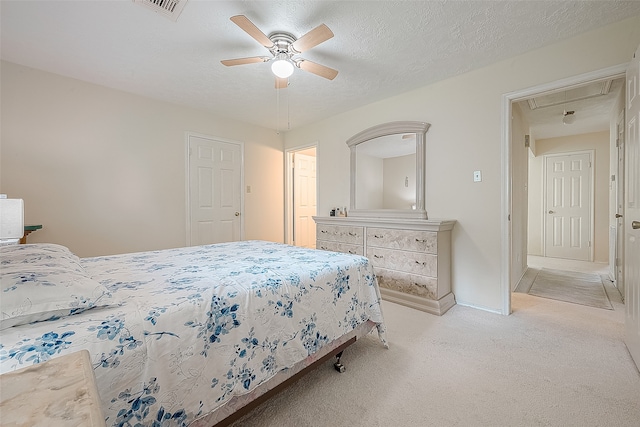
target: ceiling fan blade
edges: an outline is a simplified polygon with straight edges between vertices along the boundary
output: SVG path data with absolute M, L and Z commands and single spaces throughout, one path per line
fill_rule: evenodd
M 274 43 L 244 15 L 237 15 L 230 18 L 230 19 L 243 30 L 262 45 L 268 49 L 271 49 L 274 45 Z
M 283 89 L 288 87 L 288 78 L 282 78 L 276 77 L 275 84 L 275 88 L 278 89 Z
M 337 70 L 306 60 L 300 60 L 298 63 L 299 68 L 330 80 L 332 80 L 337 76 L 338 72 Z
M 221 63 L 226 66 L 233 66 L 254 63 L 262 62 L 266 62 L 271 59 L 268 57 L 263 57 L 259 56 L 257 57 L 251 57 L 232 59 L 222 60 Z
M 312 48 L 334 36 L 333 32 L 324 24 L 322 24 L 307 33 L 296 40 L 292 45 L 293 49 L 301 53 Z

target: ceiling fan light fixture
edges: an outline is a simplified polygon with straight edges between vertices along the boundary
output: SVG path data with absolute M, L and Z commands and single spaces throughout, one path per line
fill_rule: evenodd
M 575 119 L 575 111 L 566 111 L 565 109 L 563 116 L 563 124 L 570 124 L 574 123 Z
M 294 70 L 294 66 L 285 53 L 280 53 L 273 61 L 271 67 L 272 72 L 279 78 L 287 78 L 292 75 Z

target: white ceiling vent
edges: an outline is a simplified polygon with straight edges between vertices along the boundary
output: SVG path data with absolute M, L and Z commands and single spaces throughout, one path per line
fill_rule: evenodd
M 187 2 L 187 0 L 132 0 L 135 2 L 143 5 L 151 9 L 160 14 L 165 16 L 174 21 L 178 21 L 177 20 Z

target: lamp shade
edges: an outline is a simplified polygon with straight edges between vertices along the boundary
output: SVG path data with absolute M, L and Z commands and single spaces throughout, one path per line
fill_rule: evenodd
M 22 238 L 24 234 L 24 204 L 22 199 L 5 199 L 0 198 L 0 240 L 13 240 Z

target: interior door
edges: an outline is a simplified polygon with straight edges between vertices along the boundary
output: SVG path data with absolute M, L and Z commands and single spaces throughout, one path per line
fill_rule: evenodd
M 294 156 L 294 229 L 294 245 L 309 248 L 315 248 L 316 240 L 316 230 L 315 223 L 312 217 L 316 215 L 316 157 L 300 153 L 295 153 Z
M 558 155 L 545 155 L 545 256 L 578 260 L 591 261 L 591 200 L 592 162 L 590 153 L 581 152 Z
M 242 216 L 242 148 L 241 144 L 222 141 L 207 137 L 188 135 L 189 167 L 189 245 L 199 245 L 242 240 Z
M 624 231 L 625 235 L 624 269 L 625 273 L 625 342 L 636 364 L 640 370 L 640 129 L 640 46 L 639 46 L 626 72 L 627 88 L 627 108 L 626 112 L 627 130 L 625 141 L 625 208 L 624 215 L 625 227 Z

